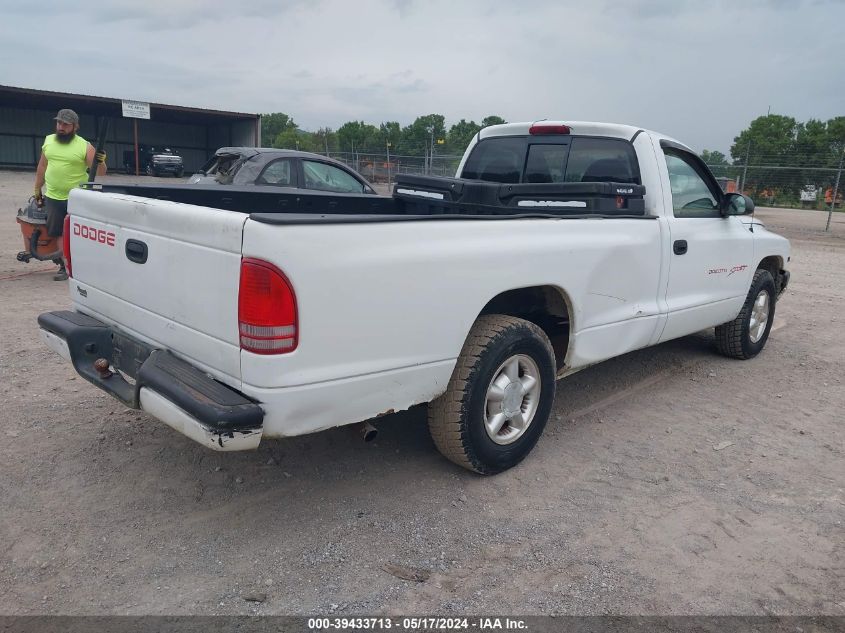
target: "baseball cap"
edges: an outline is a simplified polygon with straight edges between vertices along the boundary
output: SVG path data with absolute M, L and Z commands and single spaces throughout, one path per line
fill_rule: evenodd
M 76 112 L 70 109 L 60 109 L 57 115 L 54 119 L 58 121 L 70 124 L 79 124 L 79 118 Z

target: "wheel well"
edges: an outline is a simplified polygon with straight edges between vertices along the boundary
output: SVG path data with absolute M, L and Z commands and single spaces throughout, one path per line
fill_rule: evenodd
M 783 266 L 783 262 L 779 256 L 770 256 L 765 258 L 758 264 L 757 269 L 761 269 L 769 271 L 777 287 L 778 287 L 780 272 Z
M 488 302 L 482 310 L 480 314 L 502 314 L 521 318 L 532 322 L 541 327 L 549 338 L 555 354 L 557 371 L 560 371 L 565 365 L 566 355 L 568 350 L 571 315 L 567 298 L 558 287 L 545 285 L 515 289 L 501 293 Z

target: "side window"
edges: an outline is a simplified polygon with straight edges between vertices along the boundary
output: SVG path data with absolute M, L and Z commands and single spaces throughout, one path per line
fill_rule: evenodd
M 305 188 L 332 192 L 353 193 L 362 193 L 364 185 L 347 172 L 329 164 L 313 161 L 303 160 L 302 163 L 305 182 Z
M 267 165 L 256 180 L 258 184 L 274 185 L 279 186 L 292 186 L 291 169 L 291 161 L 288 159 L 280 159 L 272 162 Z
M 525 138 L 515 138 L 502 137 L 480 141 L 474 148 L 462 172 L 462 178 L 505 183 L 519 183 L 525 157 L 526 143 Z
M 611 182 L 640 184 L 640 176 L 635 151 L 630 143 L 616 139 L 580 137 L 573 137 L 566 170 L 565 182 Z
M 665 154 L 671 190 L 675 218 L 700 218 L 721 217 L 719 198 L 696 167 L 692 160 L 681 153 L 667 153 Z

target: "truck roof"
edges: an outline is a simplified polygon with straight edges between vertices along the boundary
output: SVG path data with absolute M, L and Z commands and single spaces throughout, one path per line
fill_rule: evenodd
M 637 132 L 646 132 L 686 147 L 686 145 L 665 135 L 634 126 L 614 123 L 553 120 L 543 120 L 541 121 L 508 123 L 486 127 L 479 132 L 478 140 L 491 137 L 502 136 L 520 136 L 527 135 L 531 126 L 541 122 L 545 125 L 564 125 L 570 127 L 572 135 L 597 136 L 631 140 Z

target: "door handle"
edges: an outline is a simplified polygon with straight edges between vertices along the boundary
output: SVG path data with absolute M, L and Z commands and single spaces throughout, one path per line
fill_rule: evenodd
M 673 244 L 673 250 L 674 254 L 678 255 L 682 255 L 688 252 L 688 244 L 686 240 L 676 240 Z
M 129 260 L 139 264 L 143 264 L 147 261 L 148 253 L 148 246 L 143 242 L 138 240 L 130 239 L 126 241 L 125 250 L 126 255 Z

